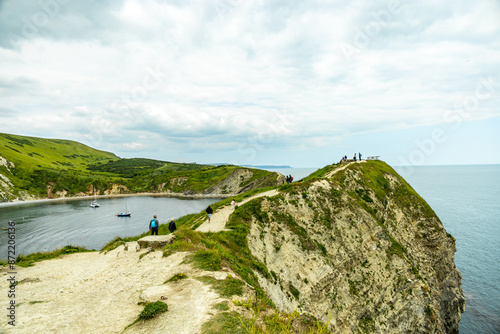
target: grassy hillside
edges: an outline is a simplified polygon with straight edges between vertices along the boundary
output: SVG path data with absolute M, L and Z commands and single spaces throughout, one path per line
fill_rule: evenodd
M 89 164 L 93 164 L 99 162 L 106 162 L 119 158 L 112 153 L 94 149 L 78 142 L 66 140 L 48 139 L 7 134 L 0 133 L 0 155 L 17 165 L 22 165 L 23 169 L 32 170 L 39 168 L 85 170 Z
M 68 196 L 96 193 L 100 194 L 119 193 L 154 192 L 182 193 L 187 195 L 208 193 L 213 194 L 228 194 L 249 188 L 272 185 L 277 182 L 277 174 L 262 170 L 243 168 L 231 165 L 213 166 L 172 162 L 141 158 L 125 159 L 119 158 L 113 153 L 97 150 L 77 142 L 65 140 L 37 138 L 0 133 L 0 157 L 13 164 L 0 165 L 0 182 L 0 200 L 10 200 L 17 197 L 26 198 L 30 196 L 40 197 L 56 197 L 63 193 Z M 224 187 L 215 187 L 223 181 L 227 183 Z M 231 178 L 233 182 L 227 182 L 226 178 Z

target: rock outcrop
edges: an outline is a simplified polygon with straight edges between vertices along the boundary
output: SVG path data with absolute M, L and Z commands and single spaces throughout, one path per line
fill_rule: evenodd
M 12 172 L 10 171 L 15 168 L 15 164 L 1 156 L 0 155 L 0 202 L 5 202 L 15 197 L 15 188 L 13 184 L 7 175 Z
M 257 199 L 262 214 L 253 218 L 247 239 L 252 254 L 266 265 L 269 275 L 258 274 L 260 283 L 280 311 L 291 312 L 297 309 L 330 320 L 330 325 L 337 332 L 395 333 L 457 333 L 461 314 L 465 308 L 465 301 L 461 285 L 461 275 L 454 263 L 455 239 L 445 231 L 439 219 L 423 199 L 388 165 L 379 161 L 353 165 L 333 175 L 283 187 L 284 192 L 274 197 Z

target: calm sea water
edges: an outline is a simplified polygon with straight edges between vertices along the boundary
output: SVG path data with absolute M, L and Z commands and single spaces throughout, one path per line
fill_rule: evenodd
M 463 277 L 463 288 L 466 299 L 466 311 L 462 315 L 460 326 L 460 333 L 470 334 L 483 333 L 500 333 L 500 266 L 498 262 L 500 258 L 500 165 L 469 165 L 467 166 L 444 166 L 394 167 L 429 204 L 440 218 L 446 230 L 456 238 L 457 251 L 455 255 L 455 263 Z
M 187 214 L 200 212 L 210 204 L 221 199 L 182 199 L 162 197 L 138 196 L 136 197 L 108 198 L 97 199 L 101 207 L 97 208 L 89 207 L 91 200 L 75 200 L 44 202 L 11 206 L 0 206 L 0 226 L 5 229 L 9 220 L 16 221 L 16 241 L 17 253 L 28 254 L 39 251 L 52 250 L 68 245 L 83 246 L 89 249 L 100 249 L 116 236 L 123 237 L 135 236 L 147 231 L 150 219 L 156 214 L 162 225 L 169 222 L 171 218 L 178 218 Z M 0 231 L 0 258 L 7 259 L 7 231 Z M 115 217 L 116 214 L 125 211 L 128 205 L 132 217 Z

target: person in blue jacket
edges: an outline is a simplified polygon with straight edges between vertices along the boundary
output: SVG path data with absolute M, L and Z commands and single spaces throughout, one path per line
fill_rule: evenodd
M 160 224 L 158 218 L 157 220 L 157 215 L 154 215 L 154 218 L 150 221 L 149 226 L 150 232 L 151 230 L 151 235 L 158 235 L 158 232 Z

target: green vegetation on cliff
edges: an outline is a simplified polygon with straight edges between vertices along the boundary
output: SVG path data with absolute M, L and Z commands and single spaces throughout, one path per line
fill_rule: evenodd
M 0 133 L 0 202 L 16 198 L 43 197 L 58 197 L 60 193 L 66 196 L 118 193 L 152 192 L 157 193 L 165 192 L 189 195 L 200 194 L 224 195 L 278 184 L 278 174 L 258 169 L 249 169 L 231 165 L 215 166 L 172 162 L 141 158 L 123 159 L 111 153 L 94 149 L 74 141 L 29 137 Z

